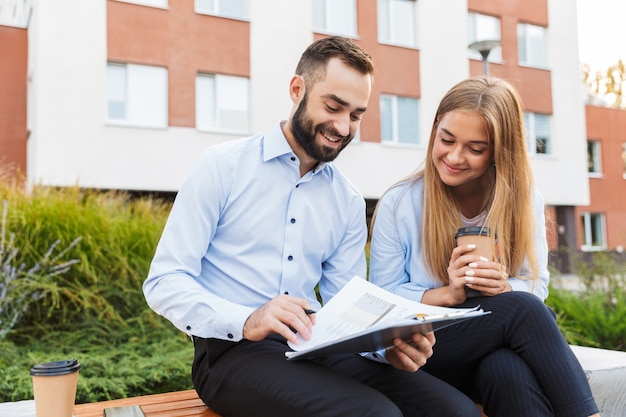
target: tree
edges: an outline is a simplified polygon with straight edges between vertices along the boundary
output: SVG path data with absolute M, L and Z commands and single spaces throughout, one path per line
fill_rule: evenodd
M 626 69 L 623 61 L 620 59 L 615 65 L 609 66 L 604 72 L 596 71 L 593 75 L 590 66 L 585 63 L 582 68 L 582 73 L 583 83 L 587 91 L 587 100 L 589 104 L 600 105 L 616 108 L 626 108 L 626 102 L 624 98 L 624 89 L 626 81 Z

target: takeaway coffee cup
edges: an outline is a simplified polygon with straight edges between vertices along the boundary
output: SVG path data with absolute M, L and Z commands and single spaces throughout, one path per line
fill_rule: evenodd
M 72 417 L 76 394 L 79 370 L 80 366 L 76 359 L 66 360 L 37 364 L 31 368 L 30 373 L 32 377 L 36 414 L 37 417 Z
M 495 260 L 496 250 L 496 244 L 494 236 L 490 232 L 489 228 L 477 226 L 475 227 L 466 227 L 458 229 L 458 230 L 455 236 L 456 240 L 458 246 L 470 244 L 475 244 L 476 248 L 470 253 L 479 255 L 491 260 Z

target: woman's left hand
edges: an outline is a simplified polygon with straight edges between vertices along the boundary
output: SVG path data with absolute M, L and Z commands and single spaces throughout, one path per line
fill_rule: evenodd
M 474 290 L 479 291 L 482 295 L 491 296 L 512 291 L 512 289 L 508 281 L 509 276 L 506 267 L 500 263 L 489 261 L 482 257 L 479 261 L 468 264 L 468 269 L 465 274 L 466 286 Z

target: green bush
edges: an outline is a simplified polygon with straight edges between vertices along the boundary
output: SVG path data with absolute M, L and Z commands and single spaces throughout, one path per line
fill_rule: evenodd
M 191 341 L 164 319 L 152 312 L 145 302 L 141 286 L 147 274 L 151 259 L 171 204 L 150 197 L 136 198 L 122 192 L 101 192 L 71 188 L 60 189 L 36 187 L 26 192 L 15 186 L 0 184 L 0 195 L 9 202 L 10 210 L 6 220 L 7 230 L 15 232 L 15 247 L 20 248 L 15 263 L 33 265 L 48 251 L 52 242 L 60 241 L 60 247 L 66 247 L 78 236 L 83 237 L 68 255 L 80 261 L 63 273 L 55 276 L 53 290 L 31 307 L 4 340 L 0 340 L 0 401 L 14 401 L 32 398 L 32 385 L 29 370 L 35 363 L 74 358 L 81 363 L 77 403 L 88 402 L 191 388 L 190 373 L 193 350 Z
M 564 290 L 553 290 L 546 303 L 559 313 L 559 326 L 569 343 L 578 345 L 604 348 L 614 350 L 626 350 L 624 338 L 626 334 L 626 296 L 624 292 L 619 292 L 612 294 L 601 291 L 590 291 L 579 294 Z
M 596 252 L 582 255 L 578 254 L 569 255 L 573 258 L 574 274 L 578 276 L 583 286 L 583 291 L 575 292 L 552 288 L 546 302 L 558 313 L 558 323 L 568 342 L 572 344 L 616 350 L 626 351 L 626 342 L 624 338 L 626 331 L 626 268 L 620 256 L 605 252 Z

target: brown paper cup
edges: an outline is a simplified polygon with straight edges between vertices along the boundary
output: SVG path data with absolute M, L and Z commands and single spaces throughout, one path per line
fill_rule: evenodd
M 36 417 L 72 417 L 75 401 L 80 364 L 74 359 L 39 364 L 32 367 L 30 373 L 32 377 L 35 405 L 36 413 Z
M 493 262 L 496 258 L 496 251 L 495 238 L 491 234 L 488 227 L 466 227 L 458 229 L 458 230 L 455 236 L 458 247 L 459 246 L 470 244 L 475 244 L 476 248 L 470 253 L 482 256 Z

